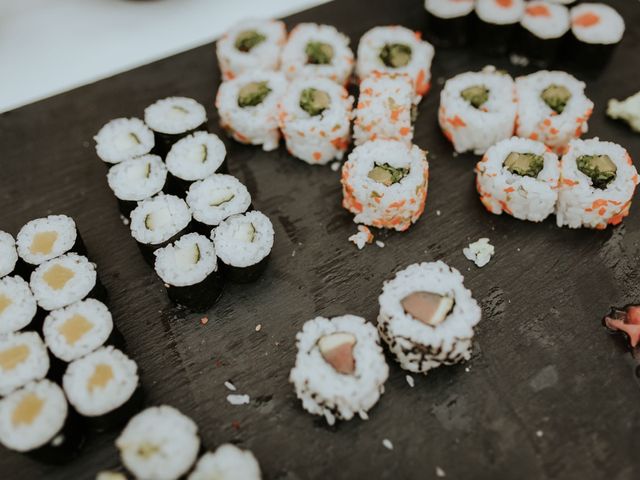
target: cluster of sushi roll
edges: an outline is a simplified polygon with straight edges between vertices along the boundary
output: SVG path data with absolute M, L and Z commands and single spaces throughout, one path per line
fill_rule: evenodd
M 466 44 L 468 39 L 468 34 L 470 30 L 475 0 L 425 0 L 424 5 L 427 16 L 427 32 L 431 41 L 440 46 L 460 46 Z
M 552 3 L 545 0 L 532 0 L 527 3 L 524 14 L 520 22 L 521 27 L 514 48 L 515 52 L 526 57 L 535 64 L 544 67 L 554 62 L 567 33 L 570 28 L 569 12 L 566 6 Z
M 495 55 L 502 55 L 507 53 L 510 43 L 513 39 L 518 31 L 519 23 L 524 14 L 526 0 L 476 0 L 475 9 L 475 20 L 474 42 L 475 46 L 485 53 Z

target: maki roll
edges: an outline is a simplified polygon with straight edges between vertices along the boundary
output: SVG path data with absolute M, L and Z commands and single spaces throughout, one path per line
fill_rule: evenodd
M 242 215 L 234 215 L 226 219 L 212 232 L 212 236 L 217 254 L 222 262 L 225 273 L 225 277 L 234 282 L 244 283 L 253 281 L 258 278 L 265 268 L 274 242 L 274 230 L 271 222 L 267 216 L 258 211 L 252 211 Z
M 561 182 L 556 209 L 557 225 L 573 228 L 585 227 L 599 229 L 605 229 L 609 224 L 617 225 L 628 215 L 631 202 L 638 180 L 638 173 L 628 152 L 621 146 L 611 142 L 600 141 L 596 138 L 587 140 L 572 140 L 561 162 Z
M 506 213 L 518 219 L 540 222 L 553 213 L 558 196 L 557 192 L 560 174 L 558 157 L 550 151 L 543 143 L 523 138 L 514 137 L 510 139 L 501 141 L 489 148 L 476 167 L 476 186 L 482 203 L 488 211 L 494 214 Z
M 223 444 L 213 453 L 209 452 L 200 457 L 192 473 L 188 476 L 187 480 L 234 480 L 238 479 L 247 480 L 261 480 L 262 477 L 259 464 L 252 452 L 248 450 L 243 450 L 232 444 Z
M 144 155 L 133 159 L 126 160 L 110 168 L 107 177 L 109 186 L 118 200 L 122 213 L 128 216 L 133 209 L 137 206 L 137 202 L 150 198 L 163 190 L 167 176 L 167 168 L 161 158 L 155 155 Z
M 132 418 L 116 440 L 116 446 L 119 450 L 121 459 L 126 468 L 137 478 L 147 479 L 166 480 L 176 479 L 187 473 L 196 460 L 200 445 L 197 426 L 193 421 L 171 406 L 163 406 L 147 408 Z
M 175 195 L 161 195 L 142 201 L 131 213 L 131 220 L 130 227 L 133 238 L 137 241 L 144 258 L 151 264 L 154 260 L 153 252 L 157 249 L 169 244 L 183 234 L 191 222 L 191 212 L 186 202 Z
M 540 71 L 526 76 L 516 78 L 516 88 L 518 100 L 518 117 L 516 132 L 518 136 L 541 141 L 559 154 L 563 153 L 571 139 L 578 138 L 588 130 L 588 122 L 594 107 L 593 102 L 586 97 L 584 93 L 585 84 L 567 73 L 559 71 Z
M 393 26 L 375 27 L 367 31 L 361 38 L 358 46 L 356 72 L 361 82 L 374 71 L 390 73 L 404 73 L 411 77 L 417 95 L 422 96 L 426 95 L 430 87 L 431 75 L 431 65 L 435 52 L 433 46 L 428 42 L 421 40 L 421 34 L 401 26 Z
M 323 165 L 335 159 L 341 160 L 350 142 L 350 126 L 353 99 L 344 87 L 326 78 L 302 78 L 293 81 L 289 86 L 279 105 L 279 125 L 286 142 L 287 149 L 291 155 L 313 165 Z
M 152 150 L 155 144 L 153 132 L 147 127 L 143 121 L 137 118 L 119 118 L 110 121 L 102 127 L 94 138 L 96 145 L 96 152 L 99 158 L 104 162 L 108 164 L 116 164 L 128 159 L 147 154 Z
M 50 364 L 46 347 L 39 335 L 34 332 L 20 332 L 0 335 L 0 396 L 4 396 L 32 381 L 42 379 L 47 375 Z
M 496 55 L 503 55 L 507 52 L 508 46 L 517 30 L 525 9 L 525 0 L 476 0 L 475 13 L 476 17 L 475 28 L 474 45 L 484 53 Z
M 216 97 L 216 105 L 220 119 L 221 126 L 237 141 L 245 144 L 256 145 L 262 145 L 263 150 L 268 151 L 275 150 L 278 146 L 280 135 L 277 112 L 278 104 L 287 87 L 287 82 L 283 74 L 279 72 L 261 71 L 245 73 L 231 80 L 222 83 Z
M 199 103 L 191 98 L 181 97 L 170 97 L 156 101 L 145 109 L 144 116 L 146 124 L 153 130 L 155 138 L 155 152 L 162 157 L 166 156 L 172 145 L 180 139 L 200 129 L 206 129 L 207 118 L 205 108 Z
M 96 266 L 85 257 L 74 253 L 70 253 L 46 262 L 37 267 L 31 276 L 30 287 L 40 307 L 49 311 L 67 306 L 88 296 L 105 299 L 106 294 L 97 277 Z
M 430 40 L 439 46 L 449 47 L 454 46 L 461 46 L 467 43 L 472 18 L 471 14 L 474 8 L 474 0 L 425 0 L 424 5 L 427 15 L 427 30 Z
M 35 459 L 49 463 L 60 464 L 70 460 L 78 454 L 84 438 L 74 416 L 70 414 L 65 396 L 61 388 L 56 384 L 46 379 L 30 383 L 23 388 L 14 392 L 0 401 L 0 443 L 10 450 L 26 453 Z
M 343 207 L 355 214 L 354 222 L 381 228 L 386 228 L 404 231 L 419 219 L 424 209 L 427 195 L 429 168 L 425 152 L 416 146 L 393 140 L 376 140 L 362 144 L 354 149 L 343 166 L 341 182 L 343 187 Z
M 243 213 L 251 206 L 251 197 L 246 187 L 236 178 L 230 175 L 216 174 L 192 184 L 187 193 L 186 200 L 193 213 L 193 218 L 199 222 L 202 232 L 209 232 L 212 227 L 218 225 L 226 218 L 234 214 Z
M 342 85 L 347 85 L 352 72 L 354 61 L 354 54 L 349 47 L 350 39 L 345 35 L 339 32 L 335 27 L 328 25 L 319 25 L 311 23 L 300 23 L 292 30 L 282 52 L 282 63 L 281 70 L 290 80 L 299 77 L 328 78 Z
M 46 261 L 53 259 L 69 252 L 85 254 L 86 250 L 73 219 L 65 215 L 49 215 L 51 216 L 35 219 L 30 221 L 22 227 L 17 236 L 17 248 L 20 258 L 30 265 L 39 265 Z
M 420 97 L 415 94 L 411 78 L 405 74 L 393 74 L 374 72 L 361 82 L 354 126 L 354 144 L 359 145 L 370 140 L 374 140 L 378 138 L 399 140 L 411 144 L 414 130 L 412 123 Z
M 481 320 L 481 309 L 463 284 L 463 276 L 455 269 L 448 266 L 442 261 L 414 264 L 399 272 L 392 280 L 386 281 L 379 299 L 380 311 L 378 318 L 378 331 L 402 368 L 417 373 L 425 373 L 441 365 L 451 365 L 470 358 L 474 326 Z
M 333 425 L 336 419 L 351 420 L 357 413 L 363 420 L 368 418 L 367 412 L 376 404 L 384 390 L 384 384 L 388 377 L 388 369 L 376 329 L 362 318 L 354 315 L 345 315 L 330 319 L 320 317 L 307 321 L 300 332 L 296 336 L 298 350 L 295 365 L 290 374 L 289 380 L 294 386 L 297 396 L 302 402 L 303 408 L 312 414 L 324 416 L 329 425 Z
M 565 6 L 542 0 L 535 0 L 527 2 L 524 14 L 520 23 L 519 35 L 515 43 L 515 53 L 523 55 L 536 65 L 541 67 L 545 67 L 553 63 L 564 38 L 570 27 L 569 12 Z
M 621 15 L 610 6 L 602 3 L 581 3 L 571 9 L 570 14 L 572 36 L 571 55 L 573 61 L 582 67 L 591 70 L 601 70 L 607 63 L 613 51 L 622 39 L 625 28 L 625 22 Z
M 218 271 L 216 252 L 213 243 L 204 236 L 196 233 L 192 233 L 183 236 L 172 244 L 160 249 L 155 252 L 155 271 L 165 284 L 169 296 L 173 302 L 198 311 L 205 311 L 218 300 L 222 292 L 223 283 L 222 277 Z
M 132 416 L 140 406 L 142 399 L 142 389 L 139 381 L 137 364 L 120 351 L 110 346 L 101 348 L 85 356 L 70 363 L 63 377 L 63 387 L 69 402 L 91 427 L 97 430 L 118 427 Z
M 16 267 L 16 263 L 19 261 L 14 238 L 10 234 L 0 230 L 0 278 L 12 273 Z
M 220 69 L 225 80 L 230 80 L 248 71 L 256 71 L 279 70 L 281 50 L 286 40 L 286 29 L 283 21 L 250 19 L 239 23 L 223 35 L 216 43 L 216 51 Z
M 166 165 L 170 174 L 170 188 L 178 195 L 182 195 L 186 192 L 193 181 L 201 180 L 215 173 L 225 169 L 226 147 L 217 135 L 204 132 L 197 132 L 180 140 L 173 145 L 166 158 Z
M 31 323 L 37 312 L 37 304 L 27 282 L 20 277 L 14 276 L 8 276 L 0 279 L 0 334 L 4 334 L 18 331 L 26 327 Z
M 480 72 L 466 72 L 447 80 L 441 93 L 438 115 L 439 124 L 444 134 L 452 143 L 457 152 L 473 151 L 477 155 L 483 154 L 490 146 L 513 135 L 516 118 L 516 103 L 514 82 L 508 74 L 497 71 L 492 67 L 487 67 Z

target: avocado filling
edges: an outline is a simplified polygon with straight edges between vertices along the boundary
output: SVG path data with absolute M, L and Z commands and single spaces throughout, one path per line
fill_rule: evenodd
M 236 38 L 235 43 L 235 48 L 240 51 L 245 53 L 249 52 L 257 45 L 261 43 L 266 40 L 266 36 L 255 30 L 246 30 L 239 33 Z
M 175 259 L 176 265 L 184 270 L 188 270 L 199 262 L 201 257 L 201 252 L 198 244 L 197 243 L 184 248 L 176 249 L 175 255 Z
M 541 99 L 553 110 L 557 113 L 561 114 L 572 96 L 570 92 L 566 87 L 559 85 L 551 85 L 541 92 Z
M 461 91 L 461 97 L 472 105 L 476 109 L 480 108 L 484 103 L 486 103 L 489 97 L 489 90 L 483 85 L 475 85 L 465 89 Z
M 258 82 L 251 82 L 242 87 L 239 92 L 237 102 L 239 106 L 243 108 L 251 106 L 256 106 L 263 102 L 267 95 L 272 91 L 269 87 L 267 81 L 262 81 Z
M 247 243 L 252 243 L 255 238 L 256 230 L 254 226 L 251 222 L 249 222 L 240 225 L 238 229 L 234 235 L 234 239 Z
M 208 155 L 208 150 L 207 145 L 203 144 L 201 145 L 202 149 L 202 163 L 204 163 L 207 161 Z
M 229 190 L 225 190 L 227 191 L 222 191 L 216 192 L 216 195 L 214 195 L 209 204 L 210 206 L 214 207 L 218 207 L 232 200 L 236 196 L 233 192 Z
M 544 166 L 544 160 L 543 156 L 530 153 L 511 152 L 504 161 L 504 165 L 511 173 L 523 176 L 537 177 L 537 176 Z
M 331 63 L 334 55 L 334 49 L 330 44 L 322 42 L 311 41 L 307 43 L 305 49 L 305 53 L 307 56 L 307 63 L 311 64 L 315 64 L 322 65 Z
M 451 297 L 430 292 L 422 291 L 418 291 L 412 293 L 405 297 L 400 302 L 405 312 L 415 319 L 426 325 L 435 327 L 442 323 L 453 309 L 454 303 L 454 299 Z
M 586 175 L 591 178 L 593 186 L 599 189 L 603 189 L 607 188 L 608 184 L 616 178 L 617 167 L 608 155 L 584 155 L 577 158 L 576 163 L 579 170 Z
M 323 358 L 329 364 L 340 374 L 351 375 L 355 372 L 355 359 L 353 353 L 353 349 L 356 343 L 356 338 L 353 334 L 345 332 L 338 332 L 322 336 L 318 341 L 318 347 Z
M 313 88 L 306 88 L 301 92 L 299 106 L 311 116 L 315 116 L 320 114 L 330 106 L 330 96 L 324 91 Z
M 141 144 L 141 142 L 139 138 L 135 133 L 131 132 L 130 131 L 129 135 L 136 144 Z
M 409 168 L 397 168 L 393 167 L 387 163 L 381 164 L 375 163 L 374 168 L 368 173 L 368 177 L 377 182 L 383 184 L 387 187 L 399 182 L 409 173 Z
M 405 44 L 394 43 L 392 44 L 385 44 L 380 52 L 379 57 L 386 66 L 392 68 L 400 68 L 405 66 L 410 62 L 412 55 L 411 47 Z

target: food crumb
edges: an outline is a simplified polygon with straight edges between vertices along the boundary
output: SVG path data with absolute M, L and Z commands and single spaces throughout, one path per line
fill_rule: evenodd
M 480 268 L 488 264 L 495 251 L 495 247 L 489 243 L 489 238 L 481 238 L 475 242 L 470 243 L 469 246 L 463 249 L 463 253 L 466 258 L 476 264 Z
M 511 54 L 513 55 L 510 55 L 509 59 L 512 65 L 525 67 L 529 65 L 530 61 L 528 58 L 520 55 L 515 54 Z
M 389 450 L 393 450 L 393 445 L 391 441 L 388 439 L 386 438 L 382 440 L 382 445 Z
M 206 325 L 207 324 L 209 320 L 208 317 L 205 316 L 200 319 L 200 323 L 203 325 Z
M 385 243 L 379 240 L 378 240 L 375 242 L 378 247 L 383 248 L 385 247 Z
M 412 376 L 408 375 L 405 376 L 406 382 L 407 382 L 409 386 L 413 388 L 415 384 L 415 382 Z
M 366 244 L 369 244 L 373 242 L 373 235 L 368 227 L 362 225 L 358 225 L 358 233 L 354 234 L 347 239 L 358 247 L 359 251 L 364 248 Z
M 237 394 L 230 394 L 226 397 L 228 402 L 229 403 L 236 406 L 248 404 L 250 403 L 250 399 L 249 395 L 243 394 L 245 395 Z
M 130 224 L 130 220 L 123 215 L 121 213 L 120 218 L 121 220 L 124 225 L 127 226 Z
M 469 373 L 471 370 L 471 368 L 469 367 L 465 367 L 465 372 Z
M 261 324 L 258 324 L 257 326 L 256 324 L 255 331 L 258 332 L 260 331 L 262 327 Z
M 297 251 L 293 250 L 291 256 L 294 257 L 295 257 L 296 252 Z
M 543 437 L 544 434 L 542 430 L 537 430 L 536 432 L 536 436 L 540 438 Z
M 441 211 L 440 210 L 436 210 L 436 215 L 439 216 L 441 215 Z
M 225 381 L 224 384 L 224 386 L 228 389 L 232 391 L 236 391 L 237 389 L 235 385 L 231 382 L 229 381 Z
M 628 123 L 632 129 L 637 132 L 640 132 L 640 92 L 637 93 L 623 101 L 619 101 L 615 99 L 609 99 L 606 115 L 613 119 L 621 119 Z
M 333 162 L 330 167 L 333 172 L 338 171 L 340 168 L 340 162 Z
M 435 472 L 437 477 L 439 477 L 441 478 L 446 476 L 446 474 L 444 470 L 441 467 L 437 466 L 436 467 Z
M 231 423 L 232 428 L 235 430 L 239 430 L 240 428 L 240 422 L 237 420 L 233 420 Z

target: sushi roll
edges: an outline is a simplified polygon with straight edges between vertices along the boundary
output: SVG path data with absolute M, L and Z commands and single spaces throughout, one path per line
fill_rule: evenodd
M 254 281 L 265 270 L 274 241 L 274 230 L 271 222 L 267 216 L 258 211 L 252 211 L 242 215 L 233 215 L 222 222 L 212 233 L 216 253 L 222 262 L 225 273 L 225 277 L 234 282 L 244 283 Z
M 127 216 L 137 206 L 137 202 L 150 198 L 163 190 L 167 176 L 167 168 L 159 156 L 149 154 L 125 161 L 111 167 L 107 176 L 108 184 L 118 200 L 122 213 Z
M 34 332 L 20 332 L 0 335 L 0 396 L 4 396 L 32 381 L 42 379 L 48 374 L 50 363 L 46 347 L 39 335 Z
M 40 380 L 28 384 L 23 388 L 14 392 L 0 401 L 0 443 L 10 450 L 25 453 L 37 460 L 54 464 L 61 464 L 74 458 L 79 452 L 84 439 L 82 432 L 77 423 L 77 418 L 69 411 L 66 398 L 61 388 L 56 384 L 48 380 Z
M 489 148 L 476 167 L 476 185 L 481 201 L 487 210 L 494 214 L 506 213 L 518 219 L 540 222 L 554 212 L 560 175 L 558 157 L 547 148 L 543 143 L 523 138 L 514 137 L 510 139 L 501 141 Z
M 218 300 L 222 292 L 222 277 L 218 270 L 216 253 L 213 243 L 204 236 L 196 233 L 191 233 L 183 236 L 172 244 L 160 249 L 155 252 L 155 271 L 165 284 L 169 296 L 173 302 L 198 311 L 205 311 Z
M 625 29 L 625 23 L 623 17 L 614 9 L 610 6 L 602 3 L 581 3 L 571 9 L 570 13 L 572 40 L 570 48 L 572 61 L 589 70 L 600 70 L 605 67 L 613 51 L 622 39 Z
M 157 249 L 167 245 L 183 234 L 191 222 L 192 218 L 190 209 L 185 201 L 173 195 L 161 195 L 142 201 L 131 213 L 131 220 L 130 227 L 132 236 L 136 240 L 145 260 L 152 264 L 154 260 L 153 252 Z
M 248 71 L 259 71 L 278 70 L 282 48 L 286 40 L 286 29 L 283 21 L 253 19 L 249 19 L 239 23 L 223 35 L 216 43 L 216 52 L 220 68 L 224 79 L 230 80 Z
M 419 219 L 424 209 L 427 196 L 429 169 L 425 151 L 416 146 L 393 140 L 375 140 L 356 147 L 350 154 L 342 169 L 343 207 L 355 214 L 354 222 L 381 228 L 386 228 L 404 231 Z
M 20 258 L 30 265 L 36 266 L 69 252 L 80 254 L 86 254 L 86 250 L 73 219 L 65 215 L 51 215 L 47 217 L 35 219 L 30 221 L 22 227 L 17 236 L 17 248 Z
M 37 304 L 27 282 L 19 276 L 7 276 L 0 279 L 0 334 L 4 334 L 18 331 L 26 327 L 31 323 L 35 316 L 37 311 Z
M 492 145 L 513 135 L 516 119 L 516 103 L 514 82 L 508 74 L 497 71 L 492 67 L 487 67 L 481 71 L 464 73 L 447 80 L 441 93 L 438 115 L 439 124 L 444 134 L 452 143 L 457 152 L 473 151 L 476 155 L 481 155 Z
M 289 86 L 279 105 L 279 125 L 286 142 L 287 149 L 291 155 L 313 165 L 323 165 L 335 159 L 341 160 L 350 142 L 350 125 L 353 99 L 344 87 L 326 78 L 302 78 L 293 81 Z
M 332 318 L 317 317 L 306 322 L 300 332 L 296 335 L 297 345 L 296 363 L 290 374 L 289 380 L 294 386 L 297 396 L 302 402 L 303 408 L 312 414 L 324 416 L 329 425 L 333 425 L 337 419 L 350 420 L 357 414 L 363 419 L 368 419 L 367 412 L 376 404 L 384 390 L 384 384 L 388 377 L 388 369 L 376 329 L 362 318 L 354 315 L 344 315 Z
M 192 182 L 203 179 L 215 173 L 226 169 L 225 159 L 226 155 L 226 147 L 217 135 L 205 132 L 197 132 L 180 140 L 173 145 L 166 158 L 166 165 L 170 174 L 170 190 L 177 195 L 184 195 Z
M 475 13 L 476 18 L 475 27 L 474 45 L 482 52 L 493 55 L 503 55 L 507 53 L 508 46 L 517 31 L 518 26 L 521 19 L 524 14 L 525 4 L 525 0 L 476 0 Z
M 0 278 L 10 274 L 14 272 L 18 259 L 18 255 L 14 238 L 10 234 L 0 230 Z
M 599 229 L 605 229 L 609 224 L 618 225 L 629 213 L 631 202 L 638 180 L 638 173 L 628 152 L 619 145 L 594 138 L 587 140 L 572 140 L 561 162 L 561 182 L 556 209 L 557 225 L 573 228 L 585 227 Z
M 136 478 L 160 480 L 173 480 L 185 475 L 195 462 L 200 446 L 197 426 L 193 421 L 171 406 L 163 406 L 147 408 L 132 418 L 116 440 L 116 444 L 122 461 L 125 466 Z
M 366 32 L 361 38 L 358 46 L 356 72 L 361 82 L 374 71 L 390 73 L 404 73 L 411 77 L 417 95 L 421 97 L 427 94 L 430 87 L 431 77 L 431 65 L 435 52 L 433 46 L 428 42 L 421 40 L 421 34 L 401 26 L 394 25 L 375 27 Z
M 427 15 L 427 31 L 430 39 L 435 45 L 447 47 L 466 45 L 470 29 L 475 0 L 425 0 L 424 5 Z
M 153 132 L 147 127 L 143 121 L 137 118 L 118 118 L 110 121 L 102 127 L 94 138 L 96 145 L 96 152 L 99 158 L 107 164 L 116 164 L 129 159 L 149 153 L 154 148 L 155 144 Z
M 246 480 L 261 480 L 262 477 L 259 464 L 251 451 L 241 449 L 232 444 L 223 444 L 213 453 L 209 452 L 200 457 L 192 473 L 188 476 L 187 480 L 235 480 L 239 479 Z
M 272 151 L 278 147 L 280 136 L 278 125 L 277 106 L 287 87 L 287 81 L 281 72 L 255 71 L 245 73 L 231 80 L 222 83 L 217 93 L 216 102 L 221 126 L 238 142 L 251 145 L 261 145 L 264 151 Z
M 516 133 L 518 136 L 541 141 L 559 154 L 563 153 L 571 139 L 578 138 L 584 133 L 588 131 L 588 122 L 594 107 L 593 102 L 586 97 L 584 92 L 585 84 L 567 73 L 559 71 L 540 71 L 526 76 L 516 78 L 516 88 L 518 100 L 518 112 Z
M 282 52 L 282 63 L 281 70 L 289 80 L 300 77 L 328 78 L 342 85 L 347 85 L 352 72 L 354 63 L 354 55 L 349 46 L 350 40 L 347 36 L 338 31 L 335 27 L 328 25 L 319 25 L 311 23 L 299 23 L 290 33 L 287 41 Z
M 379 300 L 378 331 L 402 368 L 417 373 L 425 373 L 441 365 L 451 365 L 470 358 L 474 326 L 481 320 L 481 308 L 463 284 L 464 277 L 455 269 L 450 267 L 441 261 L 414 264 L 397 273 L 393 279 L 385 282 Z
M 96 266 L 85 257 L 74 253 L 70 253 L 46 262 L 37 267 L 31 276 L 30 287 L 40 307 L 49 311 L 64 307 L 89 296 L 100 299 L 105 299 L 106 294 L 97 277 Z
M 393 74 L 374 72 L 361 82 L 354 126 L 354 143 L 358 145 L 377 138 L 398 140 L 411 144 L 413 137 L 413 120 L 420 97 L 415 94 L 411 78 L 405 74 Z
M 526 56 L 535 66 L 546 67 L 554 62 L 564 38 L 570 27 L 569 12 L 566 6 L 552 3 L 544 0 L 532 0 L 527 3 L 524 14 L 520 22 L 519 34 L 514 44 L 515 53 Z
M 140 407 L 142 399 L 142 388 L 139 381 L 137 364 L 120 351 L 109 346 L 99 349 L 85 356 L 70 363 L 64 375 L 62 385 L 69 402 L 74 408 L 93 429 L 97 430 L 118 427 L 131 417 Z
M 155 147 L 154 152 L 164 158 L 174 143 L 197 130 L 206 129 L 207 118 L 205 108 L 195 100 L 185 97 L 169 97 L 157 101 L 145 109 L 144 116 L 146 124 L 153 130 L 155 139 Z
M 232 215 L 245 212 L 251 206 L 251 197 L 246 187 L 236 178 L 230 175 L 216 174 L 192 184 L 187 193 L 186 200 L 193 213 L 194 220 L 198 220 L 201 233 L 209 233 L 211 227 L 218 225 L 226 218 Z

